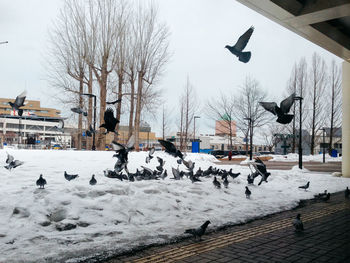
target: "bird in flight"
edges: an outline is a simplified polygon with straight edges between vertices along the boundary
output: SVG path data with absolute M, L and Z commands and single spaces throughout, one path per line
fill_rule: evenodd
M 22 116 L 23 112 L 23 109 L 20 109 L 20 107 L 24 106 L 24 102 L 26 97 L 26 91 L 23 92 L 19 95 L 16 97 L 15 102 L 11 102 L 11 101 L 8 102 L 10 106 L 11 106 L 13 110 L 17 110 L 18 111 L 18 115 L 21 116 Z
M 260 105 L 266 110 L 272 113 L 278 117 L 277 122 L 283 124 L 287 124 L 291 122 L 294 116 L 293 114 L 288 114 L 289 111 L 294 103 L 295 93 L 294 93 L 289 96 L 289 97 L 285 99 L 280 103 L 280 107 L 277 106 L 277 103 L 273 102 L 259 102 Z
M 226 48 L 233 54 L 239 58 L 239 61 L 241 61 L 245 63 L 249 62 L 249 61 L 251 57 L 251 51 L 243 52 L 243 50 L 246 46 L 254 30 L 254 28 L 252 25 L 244 34 L 240 36 L 240 37 L 234 46 L 232 46 L 226 45 L 225 48 Z
M 114 114 L 113 109 L 109 108 L 108 107 L 104 114 L 104 123 L 100 125 L 100 129 L 102 127 L 106 129 L 106 134 L 109 132 L 113 132 L 117 134 L 118 134 L 115 130 L 116 125 L 119 123 L 119 119 L 118 121 L 114 116 Z

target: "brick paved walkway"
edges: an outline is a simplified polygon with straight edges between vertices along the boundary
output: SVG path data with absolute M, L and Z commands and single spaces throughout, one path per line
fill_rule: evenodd
M 340 193 L 331 195 L 331 201 L 323 202 L 315 200 L 304 201 L 300 208 L 276 214 L 242 225 L 234 226 L 205 235 L 202 241 L 196 243 L 190 238 L 175 244 L 151 247 L 147 249 L 130 254 L 117 257 L 106 262 L 110 263 L 123 262 L 153 263 L 158 262 L 252 262 L 296 262 L 300 263 L 307 262 L 350 262 L 350 201 L 344 199 L 344 193 Z M 297 213 L 301 213 L 305 229 L 303 233 L 295 233 L 291 223 Z

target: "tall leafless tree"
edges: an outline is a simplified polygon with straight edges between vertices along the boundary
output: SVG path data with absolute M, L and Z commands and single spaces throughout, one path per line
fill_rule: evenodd
M 327 94 L 331 93 L 330 94 L 328 101 L 330 106 L 327 110 L 329 118 L 330 125 L 329 140 L 329 148 L 328 150 L 330 155 L 333 148 L 334 129 L 340 125 L 341 119 L 341 106 L 342 102 L 341 93 L 341 70 L 334 60 L 331 62 L 330 77 Z
M 233 139 L 236 135 L 235 124 L 234 120 L 235 118 L 235 104 L 233 94 L 224 94 L 222 93 L 218 99 L 212 99 L 206 103 L 206 113 L 208 117 L 215 121 L 220 121 L 220 125 L 219 130 L 220 133 L 227 133 L 229 137 L 229 149 L 233 150 Z
M 312 113 L 311 117 L 309 121 L 309 125 L 311 132 L 310 152 L 313 156 L 314 152 L 315 146 L 316 141 L 317 133 L 325 123 L 324 120 L 325 115 L 323 110 L 325 105 L 324 100 L 324 93 L 326 85 L 327 78 L 326 73 L 326 65 L 324 61 L 318 54 L 314 53 L 312 57 L 312 61 L 310 70 L 309 95 L 310 103 L 312 107 Z
M 290 94 L 297 93 L 297 86 L 298 80 L 297 82 L 298 76 L 298 68 L 297 64 L 295 64 L 292 70 L 291 75 L 288 82 L 287 89 L 288 97 Z M 294 117 L 291 124 L 291 125 L 286 126 L 289 128 L 290 127 L 292 135 L 292 143 L 291 152 L 294 153 L 295 153 L 296 145 L 296 118 Z M 297 106 L 295 102 L 292 107 L 292 113 L 295 117 L 296 113 L 296 108 Z
M 235 97 L 235 118 L 237 121 L 237 126 L 245 135 L 249 129 L 249 131 L 251 144 L 253 141 L 255 128 L 260 127 L 267 123 L 268 119 L 266 112 L 263 107 L 260 106 L 259 101 L 266 101 L 266 93 L 260 87 L 258 81 L 250 77 L 246 77 L 245 81 L 240 89 L 239 96 Z M 250 122 L 250 127 L 248 126 Z
M 170 114 L 168 110 L 167 109 L 165 104 L 163 104 L 162 109 L 161 125 L 162 131 L 162 139 L 165 140 L 165 137 L 167 133 L 169 128 L 170 120 L 169 116 Z

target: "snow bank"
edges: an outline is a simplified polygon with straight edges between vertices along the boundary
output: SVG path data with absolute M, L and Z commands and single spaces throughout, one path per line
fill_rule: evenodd
M 268 161 L 272 162 L 270 161 L 287 162 L 298 162 L 298 154 L 294 153 L 289 153 L 291 154 L 283 155 L 269 155 L 269 156 L 274 157 Z M 303 161 L 308 162 L 308 161 L 313 162 L 322 162 L 323 160 L 323 154 L 318 154 L 316 155 L 303 155 Z M 325 161 L 328 162 L 340 162 L 342 161 L 342 157 L 331 157 L 330 155 L 326 154 L 325 157 Z
M 177 181 L 171 179 L 171 167 L 177 167 L 176 159 L 162 152 L 156 152 L 154 156 L 159 156 L 165 159 L 165 167 L 170 175 L 164 180 L 131 182 L 103 177 L 103 170 L 114 166 L 113 152 L 69 151 L 15 150 L 7 149 L 16 158 L 26 163 L 10 172 L 3 168 L 0 169 L 0 262 L 73 262 L 95 256 L 101 253 L 105 255 L 130 249 L 145 244 L 165 242 L 174 237 L 183 235 L 184 229 L 198 226 L 208 219 L 213 223 L 209 227 L 216 227 L 228 224 L 245 222 L 250 219 L 295 207 L 301 199 L 312 198 L 314 194 L 327 190 L 331 192 L 342 190 L 350 183 L 349 179 L 333 177 L 328 174 L 315 174 L 295 169 L 291 171 L 273 171 L 268 183 L 249 187 L 252 192 L 251 200 L 245 198 L 246 177 L 250 168 L 236 165 L 217 166 L 226 169 L 233 168 L 233 172 L 241 172 L 240 176 L 234 180 L 229 178 L 230 184 L 227 189 L 215 189 L 212 183 L 212 178 L 202 178 L 203 182 L 192 184 L 189 179 Z M 142 165 L 153 169 L 158 165 L 157 158 L 153 158 L 150 164 L 145 164 L 146 152 L 135 153 L 131 152 L 129 158 L 129 168 L 132 173 Z M 213 156 L 204 154 L 188 154 L 185 160 L 193 160 L 196 164 L 195 169 L 206 169 L 211 165 L 215 166 Z M 48 182 L 44 190 L 36 188 L 35 183 L 41 173 Z M 69 182 L 64 179 L 63 171 L 80 174 L 78 178 Z M 299 185 L 303 185 L 310 180 L 310 189 L 306 191 L 297 189 Z M 92 174 L 96 175 L 97 185 L 90 187 L 89 182 Z M 6 154 L 5 150 L 0 150 L 0 161 L 5 164 Z M 182 164 L 179 169 L 186 169 Z

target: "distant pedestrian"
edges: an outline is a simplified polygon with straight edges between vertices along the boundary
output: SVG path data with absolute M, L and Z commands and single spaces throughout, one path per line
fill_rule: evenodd
M 232 151 L 229 151 L 228 156 L 228 160 L 231 161 L 232 159 Z

